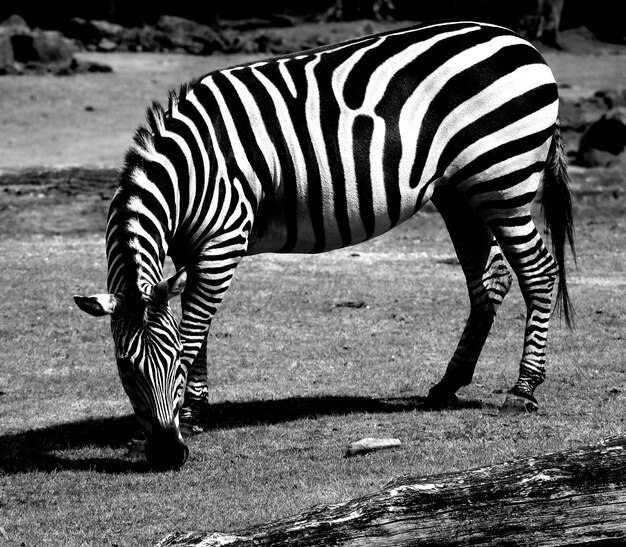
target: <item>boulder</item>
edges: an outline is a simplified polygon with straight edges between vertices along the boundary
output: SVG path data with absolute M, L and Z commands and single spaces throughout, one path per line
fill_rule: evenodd
M 598 120 L 589 127 L 582 135 L 580 139 L 576 160 L 578 164 L 585 167 L 604 166 L 609 166 L 620 162 L 620 156 L 626 148 L 626 107 L 617 107 L 608 111 Z
M 180 50 L 194 54 L 210 54 L 216 51 L 222 51 L 226 48 L 223 39 L 218 32 L 208 25 L 204 25 L 191 20 L 175 16 L 164 15 L 160 17 L 155 26 L 155 30 L 164 34 L 171 45 L 171 48 Z
M 111 71 L 110 67 L 95 63 L 78 61 L 74 56 L 76 49 L 75 42 L 58 31 L 52 30 L 31 29 L 20 16 L 13 16 L 0 24 L 0 74 L 49 73 L 60 75 L 74 74 L 78 72 Z
M 87 50 L 110 51 L 176 51 L 185 53 L 206 55 L 218 51 L 224 51 L 226 42 L 221 33 L 209 26 L 182 17 L 163 15 L 157 20 L 156 24 L 130 27 L 126 27 L 106 21 L 98 20 L 87 20 L 77 17 L 68 21 L 63 30 L 65 35 L 79 41 Z
M 90 45 L 98 43 L 101 38 L 99 31 L 95 25 L 91 22 L 79 17 L 73 17 L 66 22 L 61 29 L 65 36 L 75 40 L 86 47 Z
M 594 96 L 601 100 L 608 109 L 611 109 L 619 107 L 626 107 L 626 89 L 609 89 L 605 90 L 600 90 L 596 92 Z
M 31 30 L 24 19 L 19 15 L 12 15 L 4 21 L 0 23 L 0 29 L 3 29 L 9 32 L 9 34 L 28 34 Z
M 51 69 L 49 71 L 65 70 L 69 68 L 74 60 L 74 44 L 57 31 L 48 31 L 36 30 L 26 34 L 20 33 L 14 34 L 10 37 L 14 58 L 16 62 L 29 68 L 38 71 Z
M 601 117 L 608 109 L 604 98 L 597 95 L 591 97 L 573 100 L 561 98 L 559 108 L 559 116 L 562 128 L 581 133 Z
M 13 15 L 6 20 L 0 23 L 0 74 L 10 74 L 19 72 L 20 68 L 16 61 L 13 48 L 12 37 L 15 33 L 21 33 L 28 34 L 30 30 L 23 18 L 17 15 Z
M 11 57 L 17 63 L 31 63 L 54 64 L 67 67 L 72 61 L 75 48 L 74 43 L 58 31 L 50 30 L 31 29 L 20 15 L 13 15 L 0 24 L 0 34 L 3 39 L 3 58 L 11 62 Z M 9 53 L 9 45 L 6 38 L 9 39 L 11 51 Z
M 103 42 L 109 44 L 118 44 L 122 42 L 127 29 L 120 25 L 102 20 L 88 20 L 78 17 L 73 17 L 64 26 L 62 30 L 66 36 L 80 42 L 86 49 L 102 49 L 100 46 Z M 110 49 L 108 47 L 103 49 Z
M 9 71 L 14 67 L 15 63 L 15 58 L 13 54 L 13 49 L 10 36 L 8 33 L 4 33 L 0 28 L 0 73 L 5 73 Z
M 122 41 L 118 47 L 119 50 L 128 51 L 148 51 L 153 52 L 166 51 L 171 48 L 171 42 L 164 33 L 157 31 L 152 26 L 145 26 L 141 28 L 135 27 L 126 29 Z

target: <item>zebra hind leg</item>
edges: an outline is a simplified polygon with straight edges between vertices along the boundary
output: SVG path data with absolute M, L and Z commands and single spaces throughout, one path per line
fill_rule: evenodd
M 478 359 L 492 326 L 497 312 L 512 283 L 512 278 L 500 249 L 491 231 L 458 191 L 449 187 L 440 187 L 435 192 L 432 199 L 445 222 L 458 258 L 466 278 L 470 302 L 470 313 L 456 349 L 441 380 L 430 389 L 425 405 L 429 409 L 439 409 L 457 406 L 458 402 L 456 395 L 457 390 L 471 382 Z
M 552 293 L 558 274 L 558 266 L 554 258 L 548 251 L 533 221 L 529 211 L 518 211 L 503 222 L 500 217 L 493 217 L 489 224 L 518 280 L 527 308 L 523 351 L 519 366 L 519 378 L 509 393 L 501 411 L 506 413 L 531 412 L 538 410 L 538 404 L 534 396 L 534 390 L 545 380 L 546 354 L 549 320 L 551 315 L 553 299 Z

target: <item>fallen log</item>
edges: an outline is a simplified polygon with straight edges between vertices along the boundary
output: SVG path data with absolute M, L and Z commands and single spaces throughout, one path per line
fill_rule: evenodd
M 609 545 L 626 544 L 626 437 L 613 437 L 598 444 L 578 449 L 511 461 L 477 469 L 419 477 L 406 476 L 394 480 L 380 491 L 339 504 L 315 507 L 306 513 L 233 533 L 195 532 L 174 532 L 160 541 L 156 547 L 279 546 L 379 546 L 392 547 L 429 545 L 528 545 L 557 546 L 577 544 Z

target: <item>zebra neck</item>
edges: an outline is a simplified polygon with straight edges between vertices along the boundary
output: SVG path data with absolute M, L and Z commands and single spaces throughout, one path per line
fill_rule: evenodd
M 109 293 L 119 293 L 124 289 L 132 291 L 138 290 L 142 294 L 148 294 L 151 287 L 163 279 L 164 264 L 174 229 L 170 217 L 148 202 L 147 196 L 142 196 L 121 186 L 111 204 L 106 232 L 108 272 L 107 282 Z M 153 193 L 149 199 L 156 199 Z

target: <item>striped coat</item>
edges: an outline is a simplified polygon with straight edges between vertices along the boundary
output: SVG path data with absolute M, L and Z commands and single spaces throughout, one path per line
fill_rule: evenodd
M 548 321 L 552 308 L 552 289 L 556 279 L 567 318 L 570 310 L 564 268 L 564 245 L 572 239 L 571 203 L 562 146 L 558 132 L 558 94 L 553 75 L 537 50 L 511 31 L 493 25 L 469 22 L 446 22 L 403 29 L 210 73 L 172 93 L 167 110 L 154 103 L 148 112 L 148 127 L 139 129 L 127 155 L 118 190 L 111 205 L 107 230 L 108 294 L 77 298 L 78 305 L 94 314 L 112 313 L 120 375 L 137 413 L 149 434 L 164 437 L 152 445 L 170 445 L 174 436 L 180 444 L 178 409 L 185 398 L 186 418 L 193 419 L 193 403 L 206 400 L 206 341 L 208 328 L 242 256 L 267 252 L 316 253 L 353 245 L 383 233 L 409 218 L 431 198 L 444 218 L 468 282 L 472 313 L 442 381 L 431 389 L 428 401 L 433 406 L 454 404 L 456 391 L 469 381 L 496 312 L 512 281 L 506 262 L 517 276 L 529 309 L 519 376 L 507 404 L 536 409 L 534 390 L 544 379 Z M 529 212 L 543 178 L 546 220 L 553 237 L 554 258 L 547 250 Z M 183 291 L 182 324 L 174 325 L 166 300 Z M 163 264 L 169 253 L 180 272 L 163 282 Z

